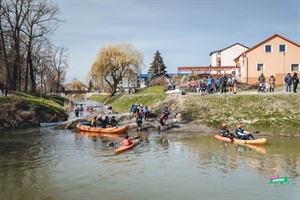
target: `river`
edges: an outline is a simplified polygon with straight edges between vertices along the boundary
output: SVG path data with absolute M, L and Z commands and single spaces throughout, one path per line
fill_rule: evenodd
M 108 143 L 113 142 L 120 143 L 124 134 L 111 135 L 86 133 L 73 130 L 54 130 L 50 128 L 33 128 L 31 129 L 7 131 L 0 134 L 0 199 L 45 199 L 49 200 L 72 199 L 98 199 L 111 200 L 122 199 L 135 200 L 140 199 L 153 200 L 160 199 L 164 200 L 217 199 L 300 199 L 300 169 L 299 138 L 279 138 L 267 137 L 267 143 L 261 147 L 252 148 L 221 142 L 214 138 L 214 134 L 188 133 L 169 133 L 145 132 L 139 133 L 129 132 L 130 137 L 141 136 L 141 142 L 133 149 L 114 156 L 114 147 L 107 147 Z M 277 176 L 288 180 L 288 184 L 270 184 L 270 176 Z

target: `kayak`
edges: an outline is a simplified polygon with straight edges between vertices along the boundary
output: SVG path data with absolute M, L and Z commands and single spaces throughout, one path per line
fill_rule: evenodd
M 217 138 L 219 140 L 227 142 L 232 142 L 236 144 L 243 144 L 258 145 L 262 145 L 266 143 L 266 138 L 261 138 L 253 140 L 242 140 L 235 138 L 231 139 L 226 137 L 223 137 L 218 134 L 213 137 Z
M 90 137 L 99 137 L 114 138 L 123 138 L 124 136 L 124 134 L 122 133 L 104 133 L 92 132 L 84 131 L 80 131 L 75 134 L 80 135 L 84 135 Z
M 94 132 L 99 133 L 121 133 L 125 132 L 129 129 L 129 125 L 122 127 L 110 127 L 106 128 L 98 127 L 93 127 L 89 124 L 91 123 L 83 122 L 81 122 L 76 125 L 76 128 L 82 131 Z
M 119 153 L 130 149 L 134 147 L 138 144 L 139 140 L 140 139 L 136 139 L 131 141 L 134 142 L 130 145 L 125 146 L 123 145 L 122 145 L 114 151 L 116 152 L 114 153 Z

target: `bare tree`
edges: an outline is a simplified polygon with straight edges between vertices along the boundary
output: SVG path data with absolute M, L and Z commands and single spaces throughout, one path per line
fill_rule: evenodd
M 50 58 L 51 66 L 55 73 L 56 77 L 54 80 L 55 86 L 55 92 L 59 91 L 60 87 L 62 83 L 65 79 L 65 71 L 68 67 L 68 56 L 67 52 L 68 50 L 64 47 L 55 47 L 51 50 L 50 54 Z
M 26 36 L 26 41 L 23 42 L 26 44 L 27 60 L 24 90 L 27 91 L 28 81 L 28 76 L 27 72 L 29 72 L 31 85 L 31 92 L 36 92 L 36 88 L 35 71 L 36 66 L 33 65 L 33 57 L 32 52 L 35 45 L 40 43 L 41 41 L 45 40 L 44 37 L 52 32 L 57 29 L 59 21 L 60 22 L 62 21 L 58 19 L 59 14 L 59 10 L 57 5 L 52 3 L 52 2 L 47 0 L 39 1 L 34 0 L 30 0 L 26 3 L 28 3 L 29 11 L 27 18 L 25 20 L 25 26 L 22 31 Z
M 130 43 L 122 43 L 118 45 L 111 45 L 107 47 L 102 48 L 99 53 L 96 61 L 92 66 L 89 74 L 97 74 L 98 79 L 103 79 L 109 85 L 110 89 L 111 96 L 115 95 L 118 84 L 121 82 L 125 75 L 131 71 L 139 72 L 139 66 L 143 64 L 143 54 L 132 46 Z
M 32 52 L 38 49 L 34 47 L 48 39 L 47 37 L 55 31 L 61 21 L 58 17 L 60 13 L 57 4 L 53 4 L 51 0 L 0 0 L 0 56 L 1 58 L 0 67 L 4 69 L 5 74 L 5 78 L 11 90 L 20 90 L 23 84 L 25 92 L 30 87 L 31 92 L 36 92 L 36 79 L 37 67 L 33 63 L 39 63 L 34 61 L 35 58 L 40 59 Z M 66 72 L 59 72 L 62 74 Z

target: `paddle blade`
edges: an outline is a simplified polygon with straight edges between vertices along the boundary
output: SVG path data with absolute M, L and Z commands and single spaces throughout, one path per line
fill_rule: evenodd
M 141 137 L 139 136 L 136 137 L 131 139 L 131 140 L 135 139 L 139 139 Z

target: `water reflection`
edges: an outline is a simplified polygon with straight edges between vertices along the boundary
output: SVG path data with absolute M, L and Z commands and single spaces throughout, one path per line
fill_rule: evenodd
M 240 199 L 246 196 L 250 199 L 298 199 L 300 186 L 299 177 L 300 167 L 299 144 L 299 139 L 281 138 L 268 138 L 268 143 L 263 146 L 254 147 L 221 142 L 210 135 L 196 134 L 144 132 L 128 132 L 131 138 L 140 136 L 141 140 L 140 144 L 133 149 L 114 156 L 115 147 L 108 147 L 107 143 L 114 142 L 119 144 L 125 134 L 103 134 L 87 132 L 60 131 L 49 129 L 30 129 L 32 130 L 6 132 L 0 136 L 0 199 L 100 199 L 120 199 L 124 194 L 132 199 L 196 199 L 200 196 L 206 199 L 223 199 L 224 197 L 232 199 Z M 290 181 L 289 185 L 281 187 L 270 187 L 268 180 L 271 175 L 287 176 Z M 234 191 L 243 191 L 242 195 Z

